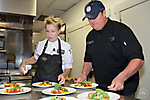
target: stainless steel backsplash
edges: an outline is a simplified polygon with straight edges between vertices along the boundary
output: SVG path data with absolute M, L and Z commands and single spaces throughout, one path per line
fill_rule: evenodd
M 32 31 L 30 30 L 13 30 L 9 29 L 7 30 L 3 33 L 0 34 L 3 34 L 5 37 L 5 50 L 8 52 L 4 53 L 0 53 L 0 68 L 7 68 L 7 65 L 9 69 L 18 68 L 20 66 L 21 62 L 27 59 L 32 56 Z

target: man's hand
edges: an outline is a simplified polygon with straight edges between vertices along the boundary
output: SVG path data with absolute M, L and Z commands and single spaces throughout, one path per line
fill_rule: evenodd
M 92 62 L 84 62 L 84 64 L 83 68 L 82 73 L 77 80 L 77 82 L 82 82 L 87 80 L 87 76 L 92 69 Z
M 117 91 L 123 90 L 124 88 L 124 81 L 122 77 L 118 76 L 115 78 L 114 78 L 110 86 L 108 86 L 108 90 Z
M 144 63 L 144 60 L 138 59 L 132 59 L 129 63 L 127 67 L 114 78 L 110 86 L 108 86 L 108 90 L 117 91 L 125 89 L 124 88 L 124 82 L 129 78 L 135 74 L 141 67 Z
M 77 82 L 82 82 L 87 80 L 87 76 L 84 74 L 83 74 L 80 76 L 79 77 L 77 80 Z

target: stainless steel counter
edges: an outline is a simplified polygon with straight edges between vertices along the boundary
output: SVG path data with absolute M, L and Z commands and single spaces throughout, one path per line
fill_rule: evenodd
M 46 88 L 38 88 L 30 86 L 28 87 L 31 87 L 32 91 L 31 89 L 31 92 L 23 94 L 15 95 L 0 95 L 0 100 L 38 100 L 42 98 L 49 97 L 51 96 L 49 95 L 42 94 L 42 90 Z M 94 91 L 96 89 L 92 88 L 94 89 L 76 89 L 76 92 L 72 94 L 64 95 L 66 96 L 73 97 L 77 97 L 77 95 L 81 93 L 90 91 Z M 122 97 L 118 100 L 140 100 L 138 99 L 132 98 L 124 96 L 120 96 Z M 69 84 L 71 83 L 66 82 L 65 85 L 65 87 L 69 87 Z
M 1 84 L 4 84 L 12 82 L 10 81 L 14 82 L 27 84 L 29 86 L 31 82 L 32 78 L 32 76 L 30 75 L 24 75 L 20 73 L 19 69 L 14 69 L 8 70 L 4 69 L 2 70 L 1 68 L 0 72 L 0 76 L 1 82 L 0 80 Z

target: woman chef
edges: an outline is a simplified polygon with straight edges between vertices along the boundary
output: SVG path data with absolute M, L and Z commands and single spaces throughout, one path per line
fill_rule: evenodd
M 24 70 L 27 70 L 25 66 L 31 64 L 33 64 L 37 62 L 38 67 L 37 68 L 35 75 L 32 80 L 32 83 L 37 82 L 41 82 L 45 80 L 48 80 L 52 82 L 59 82 L 59 84 L 64 84 L 65 82 L 65 77 L 69 75 L 71 71 L 72 67 L 72 62 L 73 62 L 71 46 L 67 43 L 61 40 L 58 36 L 61 30 L 62 24 L 63 24 L 61 19 L 53 16 L 49 16 L 49 17 L 45 19 L 45 27 L 46 31 L 47 39 L 44 40 L 39 42 L 36 48 L 34 55 L 30 58 L 22 62 L 19 68 L 20 72 L 23 73 L 24 73 L 23 69 L 24 67 Z

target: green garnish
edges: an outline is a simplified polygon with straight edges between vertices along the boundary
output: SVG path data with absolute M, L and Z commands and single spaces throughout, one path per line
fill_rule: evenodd
M 63 87 L 64 90 L 67 91 L 67 89 Z
M 80 82 L 81 86 L 87 85 L 85 84 L 87 83 L 92 84 L 92 82 L 91 81 L 87 81 L 85 82 Z
M 10 82 L 13 84 L 14 84 L 14 82 Z M 10 83 L 9 82 L 9 84 L 10 84 Z
M 91 95 L 91 99 L 93 99 L 95 97 L 95 93 L 92 93 Z
M 21 87 L 13 87 L 9 89 L 12 90 L 14 91 L 14 89 L 21 89 Z
M 102 100 L 104 99 L 93 98 L 95 99 L 91 99 L 94 100 Z
M 86 85 L 86 82 L 81 82 L 79 83 L 83 86 Z
M 101 89 L 96 89 L 96 92 L 100 94 L 102 94 L 106 92 Z
M 51 83 L 48 81 L 43 81 L 42 83 L 46 82 L 46 84 Z
M 100 89 L 96 89 L 96 91 L 98 95 L 102 95 L 101 98 L 107 98 L 110 99 L 110 96 L 104 91 Z M 102 100 L 103 100 L 104 99 L 102 99 Z
M 86 81 L 86 83 L 92 84 L 92 82 L 90 81 Z
M 56 83 L 55 84 L 54 89 L 58 89 L 58 90 L 62 89 L 62 86 L 60 84 Z

